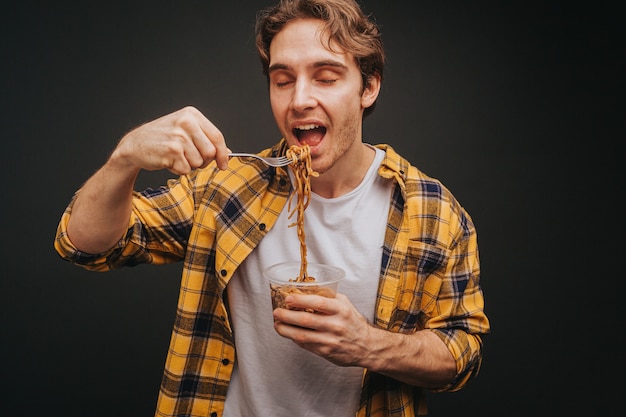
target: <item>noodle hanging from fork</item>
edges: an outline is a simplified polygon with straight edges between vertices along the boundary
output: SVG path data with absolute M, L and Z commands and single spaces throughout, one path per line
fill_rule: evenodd
M 295 193 L 291 194 L 288 205 L 289 219 L 296 213 L 296 221 L 290 224 L 289 227 L 296 226 L 300 245 L 301 264 L 300 273 L 295 282 L 311 281 L 316 279 L 308 276 L 307 269 L 307 250 L 305 238 L 304 221 L 304 211 L 309 205 L 311 194 L 311 189 L 310 178 L 320 175 L 311 168 L 311 157 L 309 145 L 300 146 L 293 145 L 286 151 L 286 156 L 294 161 L 289 166 L 293 171 L 295 178 Z M 292 209 L 292 202 L 295 195 L 296 201 L 296 206 Z

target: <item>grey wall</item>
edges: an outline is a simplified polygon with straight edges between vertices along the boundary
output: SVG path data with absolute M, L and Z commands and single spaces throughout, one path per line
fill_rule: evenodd
M 459 393 L 430 395 L 432 416 L 559 416 L 624 415 L 624 381 L 608 382 L 623 374 L 623 349 L 616 342 L 625 327 L 617 322 L 618 282 L 623 276 L 620 255 L 624 217 L 618 215 L 618 194 L 623 191 L 623 172 L 616 170 L 624 155 L 616 150 L 624 135 L 624 98 L 616 88 L 623 75 L 623 26 L 613 5 L 600 2 L 584 7 L 564 2 L 412 2 L 367 0 L 362 3 L 381 23 L 389 60 L 379 106 L 365 124 L 366 141 L 390 143 L 425 172 L 444 181 L 472 215 L 478 227 L 486 305 L 494 331 L 485 341 L 484 367 L 479 377 Z M 61 261 L 51 247 L 57 222 L 72 194 L 104 161 L 120 137 L 133 126 L 187 105 L 195 105 L 221 128 L 233 150 L 256 151 L 279 139 L 269 109 L 265 83 L 253 48 L 252 29 L 255 11 L 271 0 L 217 1 L 145 2 L 98 1 L 59 5 L 54 2 L 17 2 L 2 7 L 1 46 L 2 224 L 3 247 L 0 292 L 2 404 L 16 416 L 149 416 L 153 412 L 176 306 L 180 266 L 154 267 L 144 266 L 103 274 L 88 272 Z M 141 185 L 156 185 L 166 177 L 161 173 L 141 176 Z

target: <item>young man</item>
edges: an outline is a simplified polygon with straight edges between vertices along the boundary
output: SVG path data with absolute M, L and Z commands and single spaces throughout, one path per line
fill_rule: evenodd
M 231 159 L 222 133 L 195 108 L 185 108 L 138 127 L 124 136 L 103 167 L 86 182 L 63 213 L 54 246 L 66 260 L 99 271 L 140 263 L 184 262 L 178 309 L 157 406 L 156 416 L 412 416 L 425 414 L 423 389 L 457 391 L 478 373 L 482 358 L 482 336 L 490 331 L 479 281 L 479 263 L 476 234 L 471 218 L 441 183 L 424 175 L 386 145 L 368 145 L 362 138 L 362 118 L 373 110 L 381 85 L 385 57 L 379 31 L 353 0 L 285 0 L 257 15 L 257 45 L 268 81 L 271 107 L 283 139 L 262 155 L 283 155 L 290 145 L 309 145 L 313 168 L 320 175 L 311 179 L 312 197 L 305 215 L 309 261 L 338 265 L 348 273 L 335 300 L 312 295 L 291 295 L 286 302 L 300 310 L 270 309 L 269 289 L 260 271 L 277 262 L 300 259 L 298 238 L 290 223 L 287 200 L 293 189 L 289 168 L 272 168 L 256 160 Z M 179 176 L 158 190 L 132 191 L 140 170 L 168 169 Z

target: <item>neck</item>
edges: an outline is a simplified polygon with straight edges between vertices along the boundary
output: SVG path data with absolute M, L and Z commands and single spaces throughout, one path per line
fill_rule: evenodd
M 353 152 L 346 153 L 337 161 L 333 167 L 318 177 L 311 178 L 311 187 L 313 192 L 318 195 L 325 198 L 336 198 L 348 193 L 358 186 L 362 181 L 370 166 L 375 156 L 375 150 L 370 146 L 360 142 Z

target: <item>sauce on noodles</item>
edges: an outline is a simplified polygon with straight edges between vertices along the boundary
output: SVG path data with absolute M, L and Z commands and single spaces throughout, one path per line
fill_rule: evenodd
M 296 220 L 288 226 L 291 227 L 296 226 L 300 245 L 301 264 L 299 276 L 295 280 L 296 282 L 313 281 L 316 279 L 307 275 L 307 250 L 305 238 L 306 238 L 304 227 L 304 212 L 310 203 L 311 191 L 310 178 L 320 175 L 311 168 L 311 157 L 309 145 L 300 146 L 293 145 L 287 151 L 285 155 L 293 161 L 289 166 L 293 171 L 295 178 L 295 193 L 292 193 L 289 199 L 288 207 L 290 220 L 296 213 Z M 291 207 L 295 196 L 295 207 Z

